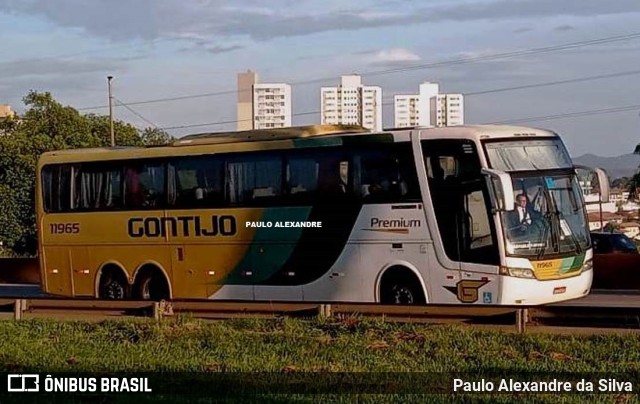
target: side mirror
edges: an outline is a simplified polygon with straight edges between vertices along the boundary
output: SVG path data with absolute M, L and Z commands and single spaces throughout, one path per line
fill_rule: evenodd
M 608 176 L 604 170 L 599 168 L 595 168 L 594 170 L 598 179 L 598 182 L 600 190 L 600 194 L 601 202 L 606 203 L 610 201 L 610 188 L 608 178 Z
M 515 200 L 512 179 L 508 173 L 498 170 L 484 168 L 486 169 L 482 169 L 482 174 L 485 175 L 492 200 L 492 204 L 495 210 L 502 211 L 513 211 L 515 208 Z
M 600 202 L 605 203 L 610 202 L 610 186 L 607 173 L 603 169 L 577 165 L 573 166 L 577 170 L 585 170 L 592 179 L 594 174 L 597 179 L 600 197 Z

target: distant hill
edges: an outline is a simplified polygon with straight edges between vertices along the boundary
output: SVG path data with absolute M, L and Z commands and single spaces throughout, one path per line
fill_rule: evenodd
M 612 157 L 603 157 L 591 154 L 586 154 L 578 157 L 572 158 L 575 164 L 583 165 L 591 167 L 598 167 L 607 171 L 611 179 L 614 179 L 627 176 L 631 176 L 638 170 L 638 166 L 640 166 L 640 155 L 628 154 Z

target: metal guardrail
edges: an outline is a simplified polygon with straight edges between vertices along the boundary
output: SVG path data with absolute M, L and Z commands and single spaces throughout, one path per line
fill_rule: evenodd
M 13 318 L 17 320 L 36 317 L 77 316 L 89 316 L 95 318 L 102 316 L 146 316 L 160 319 L 178 314 L 187 314 L 195 318 L 210 319 L 255 318 L 275 318 L 284 316 L 299 317 L 330 317 L 341 318 L 352 316 L 381 319 L 394 322 L 435 323 L 464 322 L 490 324 L 494 323 L 515 325 L 519 333 L 524 331 L 525 309 L 508 307 L 492 306 L 386 306 L 374 304 L 341 304 L 273 302 L 213 301 L 192 301 L 156 302 L 47 299 L 0 299 L 0 306 L 7 312 L 13 312 Z
M 616 327 L 640 329 L 640 295 L 611 296 L 603 294 L 589 300 L 581 299 L 544 306 L 525 307 L 521 306 L 435 305 L 419 306 L 390 306 L 368 303 L 259 302 L 251 301 L 164 301 L 160 302 L 140 301 L 110 301 L 86 299 L 58 299 L 36 298 L 30 299 L 0 298 L 0 309 L 12 313 L 15 320 L 39 317 L 50 317 L 60 319 L 80 318 L 91 319 L 130 316 L 152 317 L 159 320 L 181 314 L 187 314 L 194 318 L 211 319 L 301 317 L 345 318 L 351 316 L 380 319 L 391 322 L 426 323 L 432 324 L 455 323 L 513 326 L 518 333 L 524 333 L 528 327 L 539 325 L 555 325 L 585 327 Z

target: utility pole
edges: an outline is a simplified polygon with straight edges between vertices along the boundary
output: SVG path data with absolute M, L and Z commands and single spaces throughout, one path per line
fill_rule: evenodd
M 111 85 L 111 81 L 113 78 L 113 76 L 109 76 L 107 77 L 108 81 L 108 87 L 109 107 L 110 127 L 110 131 L 111 147 L 115 147 L 115 139 L 113 121 L 113 101 Z

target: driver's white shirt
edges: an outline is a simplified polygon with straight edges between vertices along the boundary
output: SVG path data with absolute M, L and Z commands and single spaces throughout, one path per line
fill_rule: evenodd
M 525 209 L 520 206 L 518 207 L 519 221 L 521 223 L 531 224 L 531 219 L 529 214 Z M 525 220 L 525 216 L 526 214 L 526 218 Z

